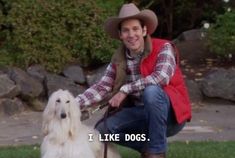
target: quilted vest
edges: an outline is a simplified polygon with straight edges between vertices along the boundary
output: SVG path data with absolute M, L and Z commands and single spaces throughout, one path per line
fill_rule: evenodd
M 158 55 L 161 49 L 166 42 L 171 43 L 175 51 L 176 59 L 177 66 L 176 67 L 175 73 L 171 79 L 168 85 L 166 85 L 162 87 L 169 97 L 176 117 L 176 119 L 179 124 L 186 121 L 190 121 L 191 119 L 191 109 L 190 102 L 186 86 L 185 85 L 182 73 L 179 67 L 179 56 L 177 48 L 170 42 L 166 40 L 154 38 L 147 36 L 145 40 L 144 56 L 143 57 L 141 61 L 140 70 L 142 76 L 145 77 L 151 74 L 153 71 L 156 64 Z M 126 66 L 127 68 L 126 62 L 125 47 L 123 44 L 123 46 L 119 48 L 112 58 L 112 62 L 116 70 L 116 76 L 114 85 L 113 90 L 113 94 L 115 94 L 125 82 L 126 75 Z

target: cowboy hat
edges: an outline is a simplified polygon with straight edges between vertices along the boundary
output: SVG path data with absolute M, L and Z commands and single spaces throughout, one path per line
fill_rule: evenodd
M 152 34 L 155 30 L 158 24 L 158 20 L 156 15 L 153 11 L 146 9 L 141 11 L 132 3 L 128 3 L 130 4 L 124 4 L 120 10 L 118 17 L 112 17 L 107 20 L 104 24 L 104 28 L 105 32 L 111 36 L 111 38 L 119 39 L 119 25 L 123 20 L 135 18 L 133 19 L 141 19 L 139 20 L 143 21 L 144 25 L 146 25 L 148 34 Z

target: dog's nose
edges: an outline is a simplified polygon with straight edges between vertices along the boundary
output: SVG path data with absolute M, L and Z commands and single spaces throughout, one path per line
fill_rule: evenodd
M 66 116 L 66 113 L 61 113 L 60 117 L 63 119 L 66 118 L 67 114 Z

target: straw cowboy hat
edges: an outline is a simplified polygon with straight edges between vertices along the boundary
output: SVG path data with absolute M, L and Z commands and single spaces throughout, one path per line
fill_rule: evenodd
M 121 22 L 126 19 L 134 18 L 139 19 L 146 25 L 148 34 L 152 34 L 155 30 L 158 24 L 158 20 L 156 15 L 153 11 L 146 9 L 141 11 L 132 3 L 128 4 L 124 4 L 120 10 L 118 17 L 112 17 L 107 20 L 104 25 L 104 29 L 112 38 L 119 39 L 119 34 L 118 29 L 120 22 Z

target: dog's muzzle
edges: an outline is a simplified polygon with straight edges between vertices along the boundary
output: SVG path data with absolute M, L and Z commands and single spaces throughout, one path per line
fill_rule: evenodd
M 61 113 L 60 117 L 62 118 L 60 119 L 65 119 L 67 117 L 66 113 Z

